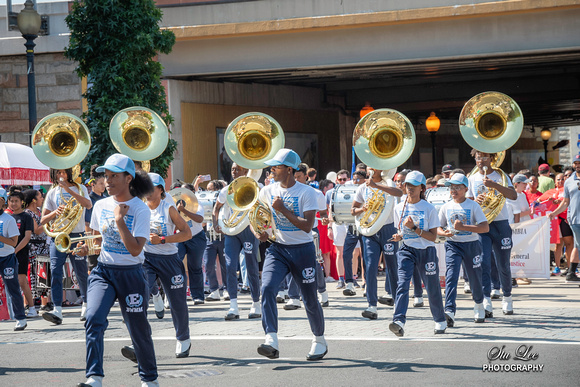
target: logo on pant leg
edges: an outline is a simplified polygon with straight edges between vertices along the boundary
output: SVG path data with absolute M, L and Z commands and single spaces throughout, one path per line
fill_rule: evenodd
M 394 254 L 394 250 L 395 248 L 394 244 L 390 243 L 386 243 L 383 248 L 385 254 L 393 255 Z
M 501 245 L 502 243 L 501 249 L 511 249 L 512 247 L 512 239 L 510 238 L 503 238 L 501 241 Z
M 244 253 L 251 254 L 253 251 L 253 243 L 251 242 L 244 242 Z
M 4 278 L 7 279 L 13 279 L 14 277 L 14 268 L 10 267 L 8 267 L 4 269 Z
M 171 279 L 172 284 L 171 289 L 174 289 L 183 288 L 184 284 L 184 276 L 181 274 L 174 276 Z
M 315 281 L 315 268 L 313 267 L 307 267 L 309 268 L 305 268 L 302 272 L 303 278 L 303 283 L 311 283 Z
M 436 275 L 436 263 L 434 262 L 427 262 L 425 266 L 426 273 L 424 274 L 429 275 Z
M 130 294 L 126 297 L 126 301 L 125 299 L 127 305 L 126 312 L 131 313 L 143 312 L 143 296 L 137 293 L 135 294 Z
M 477 268 L 481 267 L 482 259 L 482 255 L 475 255 L 473 259 L 473 268 Z

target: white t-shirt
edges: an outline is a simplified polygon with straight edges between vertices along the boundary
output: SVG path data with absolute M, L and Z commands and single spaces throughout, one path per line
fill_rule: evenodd
M 280 213 L 273 210 L 271 205 L 274 197 L 278 196 L 283 200 L 285 207 L 291 210 L 298 217 L 304 217 L 304 212 L 312 210 L 318 211 L 319 207 L 316 190 L 310 186 L 297 182 L 290 188 L 285 188 L 281 187 L 279 181 L 267 186 L 260 191 L 260 200 L 267 203 L 273 215 L 276 228 L 275 233 L 276 241 L 283 244 L 292 245 L 307 243 L 313 241 L 312 235 L 301 230 L 290 222 L 287 218 Z
M 0 235 L 6 238 L 10 238 L 20 235 L 18 227 L 14 217 L 4 211 L 0 217 Z M 0 242 L 0 257 L 5 257 L 15 252 L 15 248 L 13 246 Z
M 156 209 L 151 210 L 150 227 L 150 233 L 151 233 L 166 237 L 174 234 L 175 230 L 175 225 L 170 216 L 169 211 L 172 206 L 167 201 L 162 200 Z M 148 240 L 144 247 L 144 251 L 148 253 L 164 255 L 172 255 L 178 253 L 178 248 L 176 243 L 167 243 L 154 245 Z
M 383 198 L 382 200 L 386 201 L 386 200 L 389 195 L 385 192 L 381 190 L 377 189 L 373 189 L 369 187 L 365 184 L 362 184 L 358 186 L 355 196 L 354 201 L 363 204 L 373 195 L 375 191 L 379 192 Z M 393 214 L 393 210 L 391 210 L 384 224 L 388 224 L 393 223 L 394 219 Z M 386 184 L 390 187 L 395 187 L 391 180 L 391 182 Z
M 193 237 L 194 236 L 196 235 L 203 230 L 202 222 L 199 223 L 194 221 L 190 218 L 187 222 L 187 223 L 190 228 Z M 204 215 L 204 210 L 203 206 L 199 205 L 196 214 L 203 217 Z
M 318 211 L 323 211 L 327 210 L 325 195 L 319 190 L 315 188 L 315 192 L 317 196 L 318 206 Z
M 175 202 L 172 196 L 167 192 L 165 194 L 165 198 L 161 200 L 172 206 L 176 207 Z
M 111 265 L 129 265 L 142 264 L 144 260 L 144 255 L 143 250 L 136 256 L 132 256 L 125 246 L 120 235 L 115 221 L 114 210 L 119 204 L 125 204 L 129 206 L 128 212 L 125 218 L 125 222 L 129 230 L 134 237 L 142 237 L 149 241 L 151 211 L 143 201 L 137 197 L 135 197 L 125 203 L 115 201 L 114 197 L 108 197 L 95 203 L 90 224 L 91 229 L 101 232 L 102 238 L 102 246 L 100 255 L 97 261 Z
M 425 249 L 431 246 L 435 246 L 435 243 L 428 240 L 420 236 L 413 230 L 404 226 L 400 220 L 401 218 L 406 219 L 409 215 L 413 220 L 414 224 L 419 228 L 425 231 L 439 227 L 440 225 L 438 214 L 434 206 L 424 200 L 420 200 L 418 203 L 412 204 L 407 202 L 405 207 L 405 202 L 400 203 L 395 206 L 394 222 L 396 227 L 401 223 L 401 229 L 403 237 L 403 243 L 408 246 L 419 249 Z M 402 213 L 404 207 L 404 213 Z
M 486 222 L 486 218 L 480 206 L 475 201 L 466 198 L 462 203 L 457 203 L 453 200 L 442 205 L 439 211 L 439 218 L 442 228 L 446 227 L 452 231 L 455 220 L 460 220 L 465 225 L 477 225 L 483 222 Z M 467 231 L 458 231 L 454 236 L 447 238 L 451 241 L 456 242 L 470 242 L 478 240 L 478 235 L 479 234 Z
M 45 201 L 44 208 L 45 208 L 52 212 L 58 208 L 62 204 L 67 204 L 61 201 L 63 196 L 66 201 L 71 200 L 72 196 L 59 186 L 55 186 L 49 190 L 46 196 Z M 85 209 L 83 206 L 83 211 L 80 220 L 70 233 L 81 233 L 85 231 Z M 89 198 L 88 191 L 86 187 L 81 185 L 84 197 Z M 70 189 L 76 193 L 79 193 L 77 185 L 73 185 Z M 62 197 L 60 196 L 62 191 Z
M 523 192 L 517 194 L 518 196 L 516 200 L 507 199 L 506 202 L 512 209 L 513 214 L 519 214 L 530 209 L 529 204 L 525 195 Z M 520 216 L 520 223 L 531 219 L 530 215 L 525 215 L 524 217 Z
M 469 189 L 468 187 L 467 197 L 475 199 L 482 190 L 487 189 L 483 184 L 483 177 L 484 175 L 478 172 L 473 174 L 468 178 L 469 182 Z M 505 204 L 501 211 L 494 220 L 509 220 L 509 214 L 508 209 Z M 497 183 L 501 184 L 502 180 L 501 175 L 496 171 L 491 172 L 493 173 L 487 175 L 487 177 Z M 508 177 L 507 181 L 508 183 L 508 187 L 513 187 L 513 185 Z

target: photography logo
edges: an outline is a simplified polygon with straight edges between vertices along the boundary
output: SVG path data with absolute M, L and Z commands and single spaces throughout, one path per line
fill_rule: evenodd
M 487 354 L 488 363 L 482 365 L 482 372 L 543 372 L 544 364 L 535 363 L 539 357 L 539 353 L 533 351 L 533 346 L 528 346 L 522 343 L 511 353 L 504 344 L 501 348 L 499 346 L 495 346 L 490 349 Z M 505 361 L 505 363 L 493 363 L 496 361 Z

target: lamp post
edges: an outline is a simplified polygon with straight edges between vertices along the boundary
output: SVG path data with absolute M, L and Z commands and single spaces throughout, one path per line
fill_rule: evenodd
M 541 132 L 540 134 L 543 141 L 544 149 L 544 159 L 547 164 L 548 162 L 548 151 L 547 146 L 548 148 L 548 142 L 550 139 L 552 134 L 551 133 L 550 129 L 546 128 L 544 128 Z
M 371 106 L 370 102 L 367 101 L 365 104 L 365 106 L 361 109 L 360 113 L 360 117 L 361 119 L 367 114 L 370 112 L 376 110 Z
M 436 134 L 440 127 L 440 119 L 436 116 L 434 112 L 431 112 L 425 123 L 427 130 L 431 133 L 432 148 L 432 152 L 433 176 L 437 175 L 436 174 L 436 147 L 435 142 L 436 138 Z
M 26 40 L 25 46 L 26 48 L 28 81 L 28 96 L 29 118 L 29 133 L 31 135 L 37 122 L 36 109 L 35 77 L 34 74 L 34 48 L 36 45 L 33 40 L 37 38 L 41 25 L 41 17 L 35 9 L 32 0 L 27 0 L 24 5 L 26 7 L 17 15 L 17 21 L 18 27 L 22 35 Z

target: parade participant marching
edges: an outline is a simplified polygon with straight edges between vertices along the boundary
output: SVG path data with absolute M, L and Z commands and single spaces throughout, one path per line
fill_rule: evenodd
M 74 182 L 71 169 L 56 169 L 50 168 L 50 179 L 53 187 L 48 191 L 44 203 L 41 224 L 59 220 L 62 216 L 66 216 L 65 209 L 75 202 L 82 207 L 81 215 L 77 224 L 73 227 L 69 237 L 73 238 L 80 237 L 85 230 L 84 216 L 85 210 L 92 208 L 92 202 L 85 187 Z M 85 318 L 86 308 L 87 279 L 88 273 L 86 256 L 59 251 L 56 246 L 52 237 L 49 241 L 51 280 L 51 293 L 54 306 L 53 311 L 43 313 L 42 318 L 54 324 L 61 325 L 63 318 L 62 314 L 63 292 L 63 268 L 68 256 L 76 276 L 83 303 L 81 318 Z M 50 223 L 45 227 L 51 229 Z M 78 191 L 82 188 L 82 193 Z
M 324 318 L 322 308 L 317 299 L 316 268 L 316 254 L 311 233 L 316 213 L 319 208 L 317 198 L 313 188 L 295 181 L 294 173 L 300 163 L 299 155 L 292 150 L 283 148 L 278 151 L 274 158 L 265 162 L 272 167 L 275 183 L 266 186 L 260 193 L 260 200 L 269 206 L 276 227 L 274 233 L 276 240 L 267 250 L 262 275 L 262 301 L 263 311 L 262 324 L 266 334 L 265 343 L 258 346 L 258 354 L 272 359 L 279 358 L 277 307 L 276 296 L 281 282 L 287 274 L 291 273 L 300 288 L 311 329 L 314 335 L 311 348 L 306 360 L 320 360 L 325 356 L 328 350 L 324 335 Z M 268 240 L 268 233 L 264 231 L 258 236 L 261 241 Z
M 214 223 L 206 223 L 207 242 L 203 257 L 206 270 L 206 277 L 208 278 L 210 294 L 204 299 L 207 301 L 221 301 L 220 288 L 217 273 L 217 263 L 219 262 L 222 281 L 223 286 L 225 287 L 227 280 L 227 274 L 226 263 L 224 253 L 224 239 L 221 234 L 215 232 L 215 227 Z M 221 191 L 224 187 L 224 183 L 220 180 L 211 180 L 207 185 L 207 190 L 211 192 L 216 191 Z
M 189 328 L 189 319 L 186 292 L 186 273 L 183 261 L 179 259 L 177 243 L 191 239 L 191 231 L 185 220 L 180 216 L 175 207 L 165 200 L 165 182 L 159 174 L 149 173 L 148 175 L 154 186 L 153 192 L 147 196 L 146 203 L 151 212 L 149 241 L 143 246 L 145 258 L 143 265 L 146 274 L 150 292 L 153 296 L 153 302 L 156 316 L 160 319 L 164 317 L 164 302 L 156 283 L 157 278 L 160 279 L 171 305 L 171 311 L 173 324 L 176 331 L 176 358 L 183 358 L 189 356 L 191 346 Z M 122 350 L 122 355 L 136 363 L 137 360 L 133 346 L 125 346 Z
M 398 281 L 397 264 L 396 254 L 398 249 L 397 243 L 391 243 L 390 239 L 396 231 L 393 221 L 392 206 L 390 212 L 386 217 L 383 226 L 373 235 L 363 236 L 363 248 L 365 267 L 366 296 L 368 303 L 368 308 L 361 313 L 363 317 L 373 320 L 378 318 L 377 308 L 378 296 L 377 276 L 380 257 L 382 252 L 385 260 L 387 273 L 389 278 L 389 283 L 392 284 L 390 293 L 394 294 L 395 285 Z M 369 167 L 370 178 L 365 183 L 360 185 L 357 189 L 355 198 L 352 205 L 351 212 L 352 216 L 359 216 L 368 210 L 368 202 L 370 198 L 376 196 L 376 192 L 380 193 L 380 199 L 386 203 L 387 195 L 398 197 L 402 196 L 402 191 L 398 188 L 381 183 L 382 179 L 381 172 L 382 171 Z
M 0 272 L 8 293 L 12 299 L 12 306 L 16 323 L 13 331 L 20 331 L 25 329 L 27 325 L 24 303 L 18 277 L 18 261 L 15 254 L 15 248 L 18 242 L 19 235 L 20 235 L 16 221 L 10 214 L 4 212 L 4 208 L 7 198 L 7 193 L 4 189 L 0 187 Z
M 505 204 L 500 212 L 489 225 L 489 232 L 480 234 L 479 237 L 482 244 L 483 253 L 482 268 L 482 281 L 484 297 L 484 305 L 486 318 L 493 318 L 493 309 L 491 301 L 491 259 L 495 260 L 503 292 L 502 309 L 504 314 L 513 314 L 512 289 L 512 283 L 510 263 L 510 259 L 512 244 L 512 230 L 509 224 L 508 208 Z M 497 154 L 486 153 L 473 149 L 471 153 L 475 159 L 479 172 L 469 176 L 469 189 L 466 197 L 473 199 L 481 206 L 485 199 L 487 190 L 496 190 L 507 199 L 516 200 L 517 194 L 509 178 L 505 179 L 507 186 L 502 185 L 502 175 L 492 168 L 492 162 Z
M 243 259 L 245 259 L 250 287 L 252 302 L 248 318 L 252 319 L 262 317 L 260 302 L 258 254 L 259 243 L 257 239 L 250 229 L 249 225 L 236 235 L 225 235 L 225 251 L 227 278 L 226 288 L 230 298 L 230 307 L 225 317 L 227 321 L 239 319 L 239 310 L 237 301 L 238 285 L 237 273 L 240 257 L 240 253 L 243 253 Z M 226 202 L 229 185 L 221 190 L 214 207 L 212 216 L 215 232 L 223 232 L 218 222 L 218 218 L 220 210 Z M 247 175 L 248 170 L 233 162 L 231 170 L 231 175 L 233 179 Z
M 143 248 L 150 235 L 150 222 L 151 212 L 142 199 L 154 190 L 150 179 L 145 172 L 135 172 L 135 165 L 129 157 L 121 154 L 114 154 L 107 159 L 104 166 L 97 168 L 97 172 L 104 172 L 107 190 L 111 196 L 97 202 L 93 211 L 90 227 L 102 236 L 101 251 L 96 268 L 92 270 L 89 280 L 87 296 L 88 304 L 86 316 L 86 371 L 87 381 L 78 386 L 101 386 L 103 377 L 104 334 L 108 325 L 107 316 L 117 298 L 133 344 L 138 364 L 139 375 L 143 386 L 156 386 L 158 376 L 151 330 L 147 317 L 149 290 L 143 267 L 144 255 Z
M 426 189 L 426 180 L 423 174 L 417 171 L 410 171 L 405 178 L 405 187 L 407 195 L 407 200 L 396 205 L 395 210 L 395 221 L 398 225 L 399 233 L 392 236 L 394 241 L 404 241 L 397 253 L 398 265 L 398 284 L 396 294 L 393 320 L 388 327 L 396 336 L 403 336 L 409 299 L 409 287 L 415 265 L 417 266 L 427 292 L 431 313 L 435 322 L 434 334 L 444 334 L 447 326 L 443 306 L 439 276 L 438 260 L 434 243 L 437 237 L 437 229 L 440 225 L 437 212 L 433 205 L 424 200 L 424 193 Z
M 446 257 L 446 279 L 445 302 L 445 313 L 448 327 L 453 327 L 455 322 L 457 286 L 461 264 L 465 263 L 464 267 L 471 283 L 472 296 L 475 303 L 474 312 L 474 322 L 479 323 L 484 322 L 485 314 L 483 303 L 483 292 L 481 278 L 482 247 L 477 234 L 489 232 L 487 220 L 480 206 L 475 201 L 465 198 L 469 185 L 469 180 L 462 174 L 456 173 L 446 184 L 449 188 L 453 200 L 444 204 L 439 211 L 439 218 L 441 225 L 439 229 L 439 234 L 448 238 L 445 243 Z

